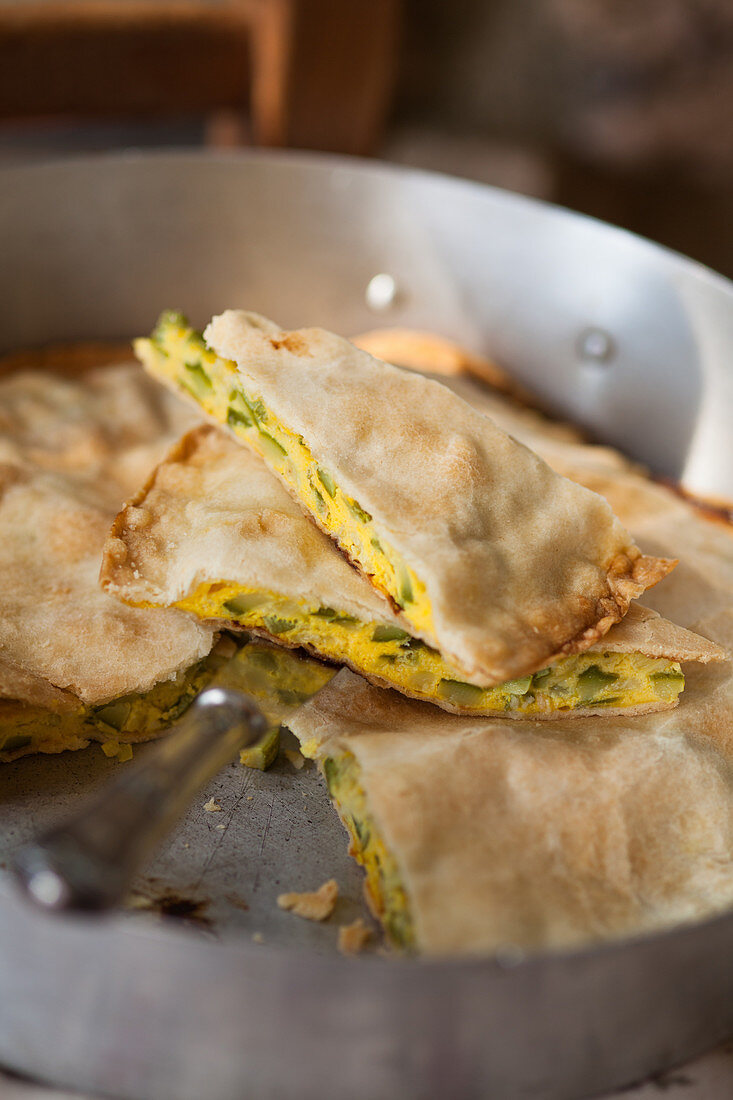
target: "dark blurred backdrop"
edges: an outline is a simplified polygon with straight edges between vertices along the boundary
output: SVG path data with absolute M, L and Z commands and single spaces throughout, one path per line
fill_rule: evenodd
M 550 199 L 631 228 L 733 275 L 733 0 L 253 0 L 0 0 L 0 159 L 7 160 L 82 149 L 137 145 L 285 145 L 381 156 L 400 162 L 441 169 Z

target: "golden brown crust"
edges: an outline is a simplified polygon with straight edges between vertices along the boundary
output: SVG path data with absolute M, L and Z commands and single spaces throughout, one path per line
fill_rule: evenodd
M 562 657 L 584 652 L 593 646 L 597 646 L 612 627 L 623 620 L 635 599 L 670 573 L 679 562 L 675 559 L 644 557 L 635 547 L 627 553 L 617 555 L 608 566 L 608 577 L 611 594 L 598 600 L 595 607 L 595 623 L 570 640 L 555 654 L 545 661 L 545 665 L 554 663 Z M 530 671 L 535 671 L 544 665 L 540 664 Z
M 705 637 L 670 622 L 651 609 L 635 602 L 630 607 L 624 619 L 613 627 L 611 631 L 591 647 L 589 651 L 628 653 L 639 652 L 651 657 L 683 662 L 688 661 L 707 663 L 727 660 L 730 656 L 723 647 Z
M 453 375 L 470 374 L 480 378 L 483 383 L 505 394 L 528 395 L 516 382 L 493 361 L 477 354 L 446 338 L 430 332 L 397 328 L 371 330 L 351 338 L 351 342 L 377 359 L 426 374 Z

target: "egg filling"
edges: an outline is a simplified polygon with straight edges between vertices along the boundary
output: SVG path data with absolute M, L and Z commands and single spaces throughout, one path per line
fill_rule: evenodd
M 474 714 L 501 714 L 514 711 L 529 716 L 546 716 L 553 712 L 589 708 L 674 705 L 685 684 L 679 663 L 638 653 L 592 652 L 567 657 L 529 676 L 484 688 L 462 681 L 458 672 L 435 650 L 391 623 L 364 622 L 332 607 L 315 606 L 274 593 L 223 582 L 201 584 L 194 593 L 173 605 L 205 619 L 229 620 L 241 628 L 263 631 L 290 646 L 303 646 L 324 659 L 341 664 L 408 695 L 451 709 Z
M 327 756 L 321 764 L 329 791 L 340 817 L 350 836 L 349 854 L 365 869 L 365 893 L 370 907 L 376 918 L 380 920 L 390 943 L 400 950 L 414 949 L 415 941 L 409 902 L 396 861 L 382 839 L 369 809 L 365 793 L 360 782 L 360 767 L 352 754 L 346 753 L 337 757 Z
M 431 605 L 423 583 L 372 522 L 372 516 L 340 489 L 330 472 L 319 466 L 303 438 L 278 421 L 257 395 L 246 392 L 235 363 L 218 356 L 207 347 L 201 334 L 192 329 L 181 314 L 168 312 L 163 314 L 151 338 L 135 340 L 135 352 L 153 376 L 163 377 L 191 398 L 210 416 L 228 428 L 258 454 L 314 516 L 323 530 L 333 537 L 350 559 L 357 561 L 376 587 L 401 609 L 417 633 L 433 636 Z
M 93 740 L 106 745 L 143 741 L 153 738 L 173 723 L 188 707 L 227 660 L 226 647 L 221 645 L 202 660 L 169 680 L 158 683 L 147 692 L 140 694 L 130 694 L 96 706 L 79 705 L 75 711 L 56 713 L 42 707 L 9 700 L 0 701 L 0 762 L 7 762 L 27 754 L 39 752 L 51 753 L 84 748 Z

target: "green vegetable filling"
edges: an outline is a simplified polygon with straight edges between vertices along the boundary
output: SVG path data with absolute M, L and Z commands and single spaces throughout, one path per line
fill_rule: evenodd
M 371 522 L 373 517 L 355 501 L 351 500 L 346 500 L 347 506 L 353 515 L 363 523 L 365 524 Z
M 351 837 L 351 854 L 365 868 L 367 894 L 372 908 L 383 926 L 388 939 L 395 948 L 407 951 L 415 948 L 415 937 L 408 895 L 394 856 L 382 840 L 371 812 L 365 792 L 361 784 L 361 771 L 354 755 L 346 754 L 340 757 L 326 757 L 321 764 L 329 791 L 343 823 Z
M 334 498 L 336 494 L 336 486 L 334 480 L 328 472 L 318 467 L 317 470 L 317 475 L 319 480 L 330 497 Z
M 370 623 L 326 605 L 312 608 L 297 606 L 292 599 L 262 592 L 246 593 L 227 599 L 222 606 L 245 629 L 262 627 L 275 636 L 287 635 L 290 642 L 313 647 L 326 660 L 350 665 L 368 676 L 372 674 L 410 695 L 433 701 L 441 700 L 460 710 L 499 715 L 509 710 L 530 716 L 593 707 L 626 707 L 673 703 L 684 686 L 684 678 L 678 664 L 640 654 L 589 653 L 560 659 L 554 666 L 486 688 L 450 675 L 451 666 L 437 651 L 395 623 Z M 320 624 L 327 623 L 340 628 L 325 636 Z M 341 629 L 353 635 L 353 640 L 339 637 Z
M 247 428 L 252 426 L 252 422 L 246 414 L 235 408 L 229 406 L 227 413 L 227 422 L 228 426 L 235 429 L 239 427 L 245 427 Z
M 131 700 L 122 698 L 94 709 L 95 721 L 103 723 L 119 731 L 123 729 L 131 713 L 133 704 Z
M 280 744 L 280 727 L 276 726 L 266 732 L 260 740 L 240 752 L 240 763 L 244 766 L 256 770 L 264 771 L 271 767 L 278 755 Z
M 154 736 L 172 724 L 188 707 L 216 673 L 229 659 L 214 649 L 206 658 L 178 674 L 174 679 L 160 682 L 144 694 L 132 693 L 97 706 L 85 707 L 80 704 L 76 712 L 60 714 L 36 706 L 17 704 L 0 709 L 0 753 L 9 754 L 24 751 L 58 751 L 58 747 L 81 748 L 91 740 L 138 741 Z
M 602 670 L 598 665 L 592 664 L 577 676 L 577 688 L 580 701 L 585 704 L 595 702 L 600 693 L 611 684 L 615 683 L 618 679 L 618 674 Z
M 236 618 L 243 617 L 258 608 L 266 606 L 267 602 L 266 597 L 256 593 L 244 593 L 223 602 L 223 607 Z
M 187 362 L 183 365 L 188 373 L 188 380 L 193 386 L 197 390 L 202 393 L 213 391 L 213 383 L 200 363 L 189 363 Z
M 401 561 L 397 569 L 397 574 L 399 594 L 398 604 L 403 607 L 407 604 L 412 603 L 414 599 L 414 594 L 411 579 L 408 570 Z
M 267 433 L 260 430 L 260 441 L 264 451 L 272 460 L 279 461 L 282 457 L 287 455 L 286 449 L 280 443 Z
M 372 636 L 372 640 L 379 643 L 393 641 L 408 641 L 412 639 L 409 633 L 395 626 L 385 625 L 378 625 L 374 630 Z
M 483 694 L 483 688 L 464 682 L 445 678 L 440 680 L 438 687 L 438 693 L 440 697 L 458 706 L 474 707 L 480 704 Z
M 263 621 L 268 631 L 272 634 L 277 635 L 287 633 L 293 630 L 297 625 L 296 620 L 290 619 L 286 619 L 275 616 L 265 616 Z

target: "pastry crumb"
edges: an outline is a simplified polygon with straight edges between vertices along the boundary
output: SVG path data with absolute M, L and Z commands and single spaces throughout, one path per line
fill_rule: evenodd
M 211 813 L 218 812 L 222 812 L 222 806 L 212 797 L 204 804 L 203 809 L 207 812 Z
M 261 944 L 265 943 L 264 936 L 261 932 L 256 932 L 252 934 L 252 940 L 254 943 Z
M 219 655 L 226 658 L 232 657 L 237 651 L 237 646 L 233 639 L 227 635 L 222 635 L 217 643 L 215 647 L 215 652 Z
M 291 764 L 297 770 L 302 769 L 305 763 L 305 757 L 296 748 L 295 750 L 286 748 L 284 749 L 284 753 Z
M 226 827 L 226 825 L 222 823 L 215 826 L 216 830 L 224 830 Z
M 360 953 L 372 936 L 372 931 L 364 922 L 362 918 L 357 918 L 351 924 L 339 926 L 338 943 L 338 950 L 344 955 L 355 955 Z
M 277 903 L 280 908 L 291 911 L 302 918 L 315 921 L 323 921 L 329 918 L 333 912 L 338 896 L 338 884 L 332 879 L 323 884 L 317 891 L 310 893 L 285 893 L 278 896 Z

